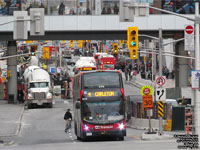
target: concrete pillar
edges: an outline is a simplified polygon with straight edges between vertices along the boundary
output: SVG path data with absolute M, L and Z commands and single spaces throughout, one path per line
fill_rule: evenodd
M 8 63 L 7 61 L 8 67 L 8 71 L 12 72 L 11 73 L 11 75 L 12 76 L 8 77 L 8 96 L 11 95 L 15 96 L 14 97 L 14 103 L 17 103 L 17 57 L 11 57 L 13 58 L 8 58 Z M 17 50 L 16 41 L 8 41 L 7 46 L 8 50 L 7 48 L 7 55 L 9 56 L 13 55 L 17 55 Z
M 175 61 L 175 66 L 176 70 L 175 74 L 176 84 L 175 82 L 176 86 L 177 87 L 188 87 L 189 72 L 188 63 L 188 59 L 182 58 L 176 58 Z M 184 43 L 182 42 L 178 42 L 175 47 L 176 47 L 176 55 L 187 56 L 188 56 L 187 51 L 184 50 Z

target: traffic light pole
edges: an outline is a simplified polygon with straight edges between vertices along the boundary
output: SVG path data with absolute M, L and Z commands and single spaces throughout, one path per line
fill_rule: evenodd
M 194 89 L 194 94 L 195 92 L 194 99 L 195 101 L 194 105 L 195 103 L 194 111 L 195 127 L 195 134 L 198 135 L 199 142 L 200 140 L 200 117 L 199 119 L 200 115 L 200 106 L 199 91 L 198 89 Z M 199 33 L 200 35 L 199 28 L 199 22 L 195 22 L 195 70 L 200 70 L 200 66 L 199 62 L 200 64 L 199 58 L 200 58 L 199 54 L 200 56 L 199 47 L 200 49 L 199 42 Z M 198 19 L 199 19 L 199 2 L 195 2 L 195 18 Z

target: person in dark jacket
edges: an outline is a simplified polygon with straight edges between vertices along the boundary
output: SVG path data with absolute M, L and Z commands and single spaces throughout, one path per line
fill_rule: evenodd
M 128 71 L 129 75 L 129 79 L 131 82 L 132 77 L 131 73 L 133 69 L 132 63 L 130 61 L 129 66 L 129 73 Z
M 64 15 L 65 7 L 64 3 L 62 2 L 59 7 L 58 12 L 59 15 Z
M 129 66 L 127 62 L 124 70 L 125 70 L 125 76 L 127 82 L 128 80 L 129 70 Z
M 72 114 L 70 113 L 70 109 L 68 109 L 64 116 L 64 120 L 66 120 L 65 130 L 66 134 L 68 130 L 69 129 L 71 128 Z

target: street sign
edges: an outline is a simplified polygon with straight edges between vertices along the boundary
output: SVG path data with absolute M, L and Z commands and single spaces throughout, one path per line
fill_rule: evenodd
M 156 84 L 159 86 L 164 86 L 166 83 L 166 78 L 163 76 L 158 76 L 160 77 L 156 77 Z
M 50 70 L 51 73 L 54 74 L 55 74 L 56 69 L 54 68 L 56 67 L 51 67 Z
M 152 95 L 146 95 L 144 96 L 143 97 L 143 105 L 145 109 L 153 109 L 153 102 Z
M 146 85 L 142 87 L 141 90 L 141 95 L 143 96 L 148 95 L 152 95 L 153 91 L 152 87 L 148 85 Z
M 166 99 L 166 89 L 164 88 L 157 88 L 156 91 L 156 101 L 161 101 L 159 100 L 165 101 Z
M 153 91 L 152 87 L 148 85 L 146 85 L 142 87 L 141 90 L 141 94 L 143 97 L 143 105 L 145 109 L 153 109 L 153 96 L 152 98 Z
M 194 51 L 194 26 L 192 25 L 186 25 L 185 28 L 185 33 L 184 31 L 185 35 L 185 42 L 184 43 L 185 51 Z
M 194 89 L 199 89 L 199 83 L 200 79 L 199 81 L 200 74 L 200 70 L 192 70 L 191 73 L 191 88 Z
M 189 25 L 185 27 L 185 31 L 187 34 L 191 34 L 195 31 L 194 30 L 193 26 Z
M 158 117 L 164 117 L 164 105 L 163 101 L 159 101 L 158 104 Z

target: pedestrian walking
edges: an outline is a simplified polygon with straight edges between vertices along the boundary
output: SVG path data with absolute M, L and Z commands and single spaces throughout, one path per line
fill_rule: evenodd
M 7 15 L 10 15 L 10 7 L 12 3 L 11 0 L 5 0 L 6 5 L 6 9 Z
M 165 71 L 167 80 L 169 76 L 169 70 L 166 66 Z
M 175 75 L 175 70 L 173 69 L 171 73 L 172 77 L 173 80 Z
M 133 69 L 132 63 L 129 63 L 129 79 L 131 82 L 132 76 L 132 74 L 131 73 Z
M 67 108 L 67 111 L 64 116 L 64 120 L 66 120 L 65 131 L 67 134 L 68 130 L 69 129 L 71 128 L 72 115 L 69 108 L 68 110 Z
M 39 8 L 45 8 L 44 4 L 42 2 Z
M 118 8 L 117 3 L 115 3 L 113 10 L 114 8 L 114 14 L 118 14 L 119 10 L 119 6 Z
M 130 65 L 126 64 L 125 69 L 125 76 L 127 82 L 128 80 L 129 70 L 129 66 Z
M 61 3 L 58 10 L 58 14 L 60 15 L 64 15 L 65 7 L 65 6 L 62 1 Z

